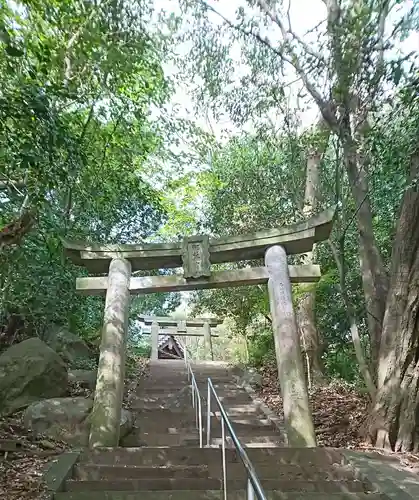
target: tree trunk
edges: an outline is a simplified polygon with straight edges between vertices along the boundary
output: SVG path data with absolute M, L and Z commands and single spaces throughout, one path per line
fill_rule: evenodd
M 377 447 L 391 448 L 397 451 L 410 451 L 419 449 L 419 437 L 417 433 L 417 424 L 419 413 L 419 330 L 418 325 L 419 311 L 419 192 L 416 184 L 419 173 L 419 147 L 412 158 L 409 178 L 410 184 L 404 193 L 392 254 L 391 282 L 387 299 L 379 354 L 378 375 L 378 390 L 370 426 L 370 433 Z
M 332 253 L 334 257 L 339 274 L 340 287 L 342 296 L 345 306 L 347 315 L 349 322 L 351 335 L 357 360 L 366 386 L 370 395 L 371 401 L 375 401 L 376 389 L 373 379 L 364 355 L 360 338 L 358 326 L 357 326 L 355 313 L 346 288 L 344 249 L 344 239 L 341 242 L 340 254 L 331 241 L 329 243 Z
M 321 359 L 322 351 L 322 344 L 316 324 L 315 311 L 315 287 L 311 284 L 300 284 L 299 288 L 302 293 L 302 296 L 297 307 L 297 321 L 302 339 L 301 342 L 307 359 L 308 379 L 314 383 L 319 382 L 323 379 L 324 373 L 324 367 Z M 306 169 L 306 183 L 303 212 L 306 217 L 310 217 L 315 211 L 317 207 L 319 187 L 319 167 L 329 139 L 330 129 L 321 117 L 316 126 L 317 132 L 314 138 L 314 145 L 308 155 Z M 304 257 L 304 264 L 313 264 L 313 252 L 308 252 Z
M 371 373 L 377 373 L 378 359 L 386 300 L 388 289 L 388 276 L 373 231 L 373 219 L 369 196 L 369 189 L 365 161 L 361 153 L 361 146 L 353 139 L 349 124 L 343 126 L 341 138 L 343 150 L 344 162 L 348 177 L 351 190 L 355 203 L 356 217 L 359 234 L 359 252 L 361 273 L 367 313 L 367 320 L 371 346 Z

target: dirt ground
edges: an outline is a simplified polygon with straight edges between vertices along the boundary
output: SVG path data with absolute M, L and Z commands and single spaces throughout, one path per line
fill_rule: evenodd
M 341 381 L 335 381 L 309 390 L 309 396 L 318 446 L 374 451 L 387 456 L 392 456 L 398 459 L 400 468 L 414 473 L 419 474 L 419 455 L 411 453 L 394 453 L 371 447 L 366 437 L 366 423 L 369 407 L 368 397 L 358 391 L 351 385 Z M 283 419 L 282 401 L 277 380 L 277 368 L 272 366 L 259 370 L 263 378 L 262 386 L 258 392 L 260 396 L 268 407 L 272 409 L 279 417 Z

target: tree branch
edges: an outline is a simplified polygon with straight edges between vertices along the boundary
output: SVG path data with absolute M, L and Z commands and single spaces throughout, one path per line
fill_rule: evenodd
M 286 29 L 281 19 L 276 12 L 271 11 L 265 0 L 259 0 L 260 7 L 264 12 L 271 20 L 275 24 L 280 28 L 283 36 L 286 41 L 290 42 L 288 35 L 291 35 L 293 39 L 297 41 L 303 48 L 305 52 L 324 64 L 325 64 L 325 60 L 321 53 L 317 51 L 303 40 L 303 39 L 292 30 L 290 14 L 291 0 L 289 2 L 286 16 L 288 21 L 288 29 Z
M 199 0 L 202 6 L 207 10 L 212 12 L 221 18 L 227 25 L 236 30 L 240 32 L 246 36 L 250 36 L 254 38 L 272 51 L 283 60 L 288 63 L 292 65 L 292 61 L 284 55 L 282 51 L 279 50 L 272 45 L 267 37 L 263 38 L 260 34 L 251 30 L 247 30 L 239 24 L 235 24 L 214 8 L 208 4 L 203 0 Z
M 257 4 L 264 14 L 272 20 L 280 29 L 284 42 L 283 48 L 284 46 L 288 52 L 288 56 L 287 60 L 294 68 L 301 78 L 306 88 L 318 106 L 324 118 L 331 128 L 335 131 L 337 130 L 338 124 L 336 117 L 332 109 L 331 103 L 325 100 L 322 96 L 320 92 L 309 78 L 307 73 L 302 66 L 296 53 L 292 47 L 289 39 L 289 35 L 280 17 L 271 11 L 269 6 L 265 0 L 256 0 Z M 283 55 L 283 50 L 278 49 Z M 308 54 L 312 55 L 309 51 Z
M 377 40 L 378 56 L 376 65 L 376 69 L 373 76 L 371 80 L 372 86 L 370 97 L 370 102 L 372 102 L 377 92 L 379 83 L 381 79 L 384 72 L 384 53 L 386 44 L 384 40 L 385 25 L 390 9 L 390 0 L 383 0 L 382 3 L 379 15 L 378 25 Z

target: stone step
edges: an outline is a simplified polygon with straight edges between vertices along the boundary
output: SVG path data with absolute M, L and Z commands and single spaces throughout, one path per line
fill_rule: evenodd
M 168 409 L 179 410 L 191 407 L 191 401 L 182 400 L 177 399 L 177 400 L 166 398 L 168 399 L 160 398 L 162 399 L 150 400 L 137 400 L 133 402 L 131 406 L 131 410 L 135 412 L 137 410 L 147 410 Z
M 161 402 L 169 401 L 170 402 L 180 402 L 184 404 L 186 408 L 191 406 L 192 399 L 190 394 L 183 394 L 181 393 L 177 394 L 173 393 L 169 393 L 165 395 L 151 394 L 152 393 L 145 395 L 145 394 L 138 396 L 138 400 L 134 402 L 140 401 L 148 403 Z
M 275 433 L 276 429 L 269 420 L 265 419 L 258 420 L 256 419 L 250 419 L 247 421 L 243 421 L 244 419 L 240 421 L 231 418 L 230 421 L 236 433 L 244 433 L 248 432 L 250 433 L 259 432 L 260 434 L 273 432 Z M 211 421 L 211 431 L 217 431 L 221 429 L 221 419 L 212 416 Z M 204 423 L 205 427 L 207 426 L 206 420 Z
M 161 383 L 153 383 L 149 380 L 139 383 L 136 387 L 136 391 L 142 391 L 147 392 L 151 391 L 160 392 L 166 392 L 171 391 L 180 392 L 178 391 L 191 392 L 190 385 L 187 381 L 179 382 L 175 384 Z
M 225 406 L 226 413 L 230 416 L 234 416 L 254 414 L 256 412 L 261 413 L 260 407 L 253 402 L 246 404 L 235 404 L 233 403 Z M 211 411 L 219 413 L 218 405 L 217 407 L 214 403 L 211 407 Z
M 179 408 L 169 409 L 165 408 L 159 409 L 141 409 L 136 412 L 136 417 L 140 423 L 144 420 L 154 419 L 165 420 L 172 422 L 176 422 L 180 421 L 184 419 L 186 420 L 195 419 L 195 410 L 191 406 L 186 409 Z M 215 418 L 214 413 L 211 412 L 212 418 Z
M 56 493 L 53 500 L 223 500 L 223 494 L 221 490 L 203 491 L 178 490 L 176 491 L 164 491 L 116 492 L 72 492 Z M 350 493 L 346 492 L 332 493 L 324 493 L 312 492 L 308 493 L 294 492 L 285 493 L 281 491 L 266 491 L 267 499 L 270 500 L 388 500 L 387 496 L 377 493 Z M 247 493 L 244 489 L 228 492 L 228 500 L 248 500 Z
M 255 408 L 246 412 L 240 412 L 232 411 L 228 408 L 226 412 L 230 420 L 234 425 L 234 422 L 242 420 L 265 421 L 267 421 L 266 414 L 259 410 L 260 409 Z M 211 409 L 211 419 L 219 421 L 221 420 L 221 415 L 219 411 L 213 411 L 216 410 L 213 406 Z
M 195 376 L 195 379 L 199 388 L 200 388 L 201 391 L 201 387 L 206 390 L 207 388 L 208 378 L 210 378 L 213 384 L 213 385 L 222 384 L 231 384 L 235 382 L 233 378 L 230 376 L 221 377 L 203 376 Z
M 173 409 L 179 408 L 184 412 L 193 411 L 192 400 L 191 395 L 180 395 L 168 394 L 165 396 L 151 394 L 139 396 L 134 400 L 132 401 L 132 405 L 138 407 L 144 406 L 144 404 L 150 405 L 161 404 L 167 407 L 174 404 L 177 406 Z M 206 409 L 206 400 L 201 399 L 201 407 Z M 214 410 L 216 408 L 215 403 L 211 404 L 211 405 Z M 226 404 L 224 409 L 227 409 Z M 197 402 L 196 397 L 195 400 Z
M 197 429 L 188 431 L 190 432 L 172 433 L 162 433 L 158 434 L 154 432 L 149 433 L 141 432 L 140 428 L 140 433 L 141 441 L 147 446 L 151 446 L 155 447 L 162 446 L 171 446 L 175 447 L 182 446 L 199 445 L 199 438 Z
M 178 362 L 175 360 L 170 360 L 170 362 L 161 362 L 157 360 L 150 360 L 149 367 L 151 372 L 155 370 L 156 371 L 160 373 L 161 372 L 166 371 L 164 372 L 171 371 L 187 371 L 187 369 L 184 361 Z
M 135 465 L 195 465 L 216 463 L 221 464 L 221 450 L 217 448 L 200 448 L 196 446 L 172 448 L 168 447 L 110 448 L 100 448 L 83 451 L 80 462 L 85 463 Z M 275 464 L 279 467 L 283 464 L 298 464 L 302 466 L 310 464 L 326 467 L 331 464 L 338 464 L 343 463 L 343 456 L 339 450 L 330 448 L 296 448 L 279 447 L 275 448 L 250 448 L 246 450 L 251 461 L 255 464 L 268 461 Z M 237 452 L 232 449 L 226 449 L 226 459 L 228 463 L 241 463 Z
M 161 400 L 165 401 L 167 399 L 174 400 L 176 399 L 185 403 L 190 403 L 192 399 L 191 393 L 186 391 L 170 391 L 163 393 L 150 392 L 144 393 L 137 392 L 137 396 L 140 400 L 151 402 Z M 247 392 L 241 392 L 221 391 L 217 393 L 219 398 L 223 403 L 224 406 L 233 405 L 237 405 L 242 403 L 247 404 L 254 403 Z M 206 398 L 201 393 L 201 400 L 202 404 L 206 404 Z M 215 400 L 212 398 L 211 403 L 215 405 Z
M 260 434 L 252 436 L 246 435 L 239 435 L 238 437 L 242 446 L 251 448 L 268 447 L 279 447 L 284 446 L 284 440 L 278 431 L 275 435 L 272 431 L 272 434 L 267 434 L 260 435 Z M 216 446 L 222 446 L 222 441 L 221 437 L 211 437 L 211 445 Z M 233 443 L 227 431 L 226 432 L 226 436 L 227 446 L 233 446 Z
M 165 382 L 174 384 L 175 383 L 179 384 L 188 381 L 188 375 L 186 371 L 174 370 L 160 370 L 158 371 L 152 370 L 147 377 L 140 379 L 140 382 L 149 380 L 153 380 Z
M 169 478 L 218 478 L 222 477 L 222 465 L 221 460 L 219 464 L 203 465 L 172 465 L 157 467 L 153 466 L 119 465 L 77 464 L 74 471 L 74 478 L 80 480 L 99 480 Z M 287 464 L 279 466 L 275 463 L 268 464 L 258 463 L 255 467 L 258 476 L 262 483 L 265 479 L 298 480 L 322 481 L 331 480 L 351 480 L 360 479 L 359 475 L 349 466 L 331 466 L 327 468 L 321 468 L 317 466 L 301 466 L 294 464 Z M 248 473 L 242 463 L 229 463 L 227 469 L 227 478 L 232 479 L 246 479 Z
M 162 421 L 167 421 L 171 423 L 185 420 L 186 421 L 194 421 L 195 417 L 195 410 L 191 405 L 188 409 L 182 409 L 181 407 L 175 408 L 147 408 L 137 409 L 136 413 L 136 417 L 139 423 L 150 419 Z M 226 411 L 230 419 L 234 423 L 253 422 L 256 424 L 259 422 L 268 423 L 269 421 L 264 413 L 255 408 L 250 411 L 231 411 L 229 407 Z M 215 422 L 219 422 L 221 417 L 219 412 L 213 405 L 211 413 L 211 420 Z M 206 409 L 202 408 L 203 419 L 206 423 Z
M 218 490 L 222 488 L 222 483 L 221 479 L 215 478 L 142 478 L 144 479 L 116 480 L 105 480 L 89 481 L 67 480 L 66 485 L 66 491 L 144 491 L 167 490 Z M 268 490 L 278 490 L 284 492 L 310 492 L 337 493 L 342 491 L 355 492 L 364 492 L 367 488 L 362 481 L 321 481 L 297 480 L 265 479 L 263 482 L 263 487 Z M 227 479 L 227 490 L 246 489 L 247 479 Z
M 215 490 L 220 489 L 220 479 L 214 478 L 178 478 L 143 478 L 139 479 L 123 480 L 123 479 L 107 481 L 102 480 L 94 481 L 88 481 L 68 480 L 66 483 L 66 491 L 146 491 L 165 490 Z
M 242 431 L 236 430 L 236 435 L 243 446 L 248 446 L 251 444 L 262 445 L 266 442 L 271 443 L 275 442 L 275 446 L 283 446 L 285 442 L 284 437 L 280 433 L 275 431 L 276 430 L 272 428 L 267 430 L 259 429 L 253 429 Z M 222 429 L 221 431 L 221 426 L 211 431 L 210 436 L 213 445 L 221 445 Z M 225 432 L 226 437 L 230 436 L 227 430 Z M 233 443 L 227 442 L 227 446 Z M 206 437 L 206 430 L 204 427 L 205 435 Z
M 136 387 L 135 394 L 138 397 L 165 397 L 168 395 L 178 396 L 179 395 L 191 397 L 191 390 L 187 385 L 185 389 L 179 389 L 179 387 L 157 387 L 149 386 L 147 387 Z M 223 386 L 216 389 L 218 397 L 228 397 L 245 396 L 250 397 L 246 391 L 236 388 Z M 206 387 L 199 387 L 201 397 L 202 401 L 207 399 L 207 392 Z
M 155 432 L 159 433 L 165 431 L 168 433 L 173 434 L 190 431 L 196 431 L 196 422 L 195 415 L 185 418 L 181 418 L 177 420 L 173 419 L 169 419 L 165 416 L 157 416 L 153 417 L 144 418 L 138 418 L 139 426 L 140 430 L 146 433 L 150 433 Z M 256 436 L 262 434 L 267 434 L 276 433 L 277 429 L 267 420 L 260 421 L 254 420 L 247 423 L 243 422 L 238 422 L 232 421 L 233 427 L 237 435 Z M 221 437 L 221 420 L 215 417 L 211 417 L 211 435 L 214 437 Z M 203 430 L 207 428 L 206 415 L 202 417 Z
M 160 467 L 150 466 L 101 465 L 89 464 L 77 464 L 74 471 L 74 478 L 82 481 L 91 480 L 95 481 L 104 480 L 133 479 L 157 479 L 161 478 L 165 479 L 170 478 L 209 478 L 209 467 L 205 465 L 172 465 Z
M 254 405 L 253 401 L 247 393 L 240 393 L 236 395 L 219 395 L 219 398 L 221 401 L 226 410 L 228 410 L 230 405 L 231 406 L 235 406 L 239 404 L 250 405 L 250 404 Z M 215 406 L 215 400 L 210 403 Z
M 333 480 L 340 480 L 351 481 L 362 478 L 352 467 L 337 465 L 323 466 L 309 465 L 301 466 L 297 464 L 278 464 L 273 461 L 266 463 L 258 463 L 254 464 L 256 472 L 262 483 L 267 479 L 296 480 L 322 481 Z M 227 463 L 227 477 L 231 479 L 247 478 L 247 471 L 242 463 Z M 218 464 L 213 463 L 208 466 L 208 473 L 209 477 L 222 477 L 222 463 Z
M 179 367 L 178 369 L 174 370 L 173 368 L 169 369 L 153 367 L 151 366 L 147 377 L 143 377 L 146 378 L 159 378 L 168 377 L 174 374 L 175 374 L 180 378 L 186 378 L 188 377 L 188 373 L 185 367 Z M 175 379 L 170 379 L 173 380 Z
M 154 380 L 149 378 L 143 380 L 137 384 L 136 389 L 147 390 L 159 390 L 163 391 L 169 389 L 175 389 L 180 390 L 183 388 L 188 388 L 190 392 L 191 382 L 186 380 L 182 381 L 170 382 L 165 379 L 161 380 Z M 244 390 L 230 379 L 225 382 L 213 381 L 214 388 L 219 390 L 222 389 L 240 390 Z M 198 387 L 201 392 L 207 392 L 207 382 L 206 380 L 202 382 L 197 382 Z
M 143 416 L 137 415 L 137 421 L 141 429 L 151 429 L 178 428 L 182 428 L 195 427 L 195 414 L 188 415 L 185 417 L 182 413 L 179 419 L 175 419 L 172 414 L 172 418 L 170 418 L 166 415 L 158 415 L 158 410 L 155 416 L 149 416 L 145 417 Z M 217 421 L 216 417 L 212 417 L 212 420 Z M 205 421 L 206 423 L 206 416 Z M 204 417 L 203 420 L 204 423 Z
M 173 384 L 178 383 L 179 386 L 182 383 L 187 382 L 191 378 L 190 376 L 188 380 L 188 375 L 186 371 L 172 370 L 164 370 L 154 371 L 152 370 L 147 378 L 140 379 L 140 382 L 150 380 L 154 380 Z M 235 381 L 235 379 L 231 377 L 231 381 Z
M 136 412 L 144 410 L 162 410 L 166 409 L 176 411 L 181 411 L 185 412 L 193 410 L 192 401 L 188 398 L 175 398 L 168 397 L 164 398 L 139 398 L 133 401 L 130 408 Z M 229 401 L 222 401 L 225 410 L 227 414 L 236 417 L 241 414 L 262 416 L 264 415 L 260 408 L 249 401 L 241 401 L 242 404 L 238 405 L 230 404 Z M 210 407 L 211 412 L 215 412 L 220 413 L 218 407 L 213 402 Z M 201 401 L 201 407 L 202 411 L 206 411 L 207 405 L 205 401 Z
M 211 378 L 213 377 L 214 379 L 221 378 L 229 378 L 234 381 L 234 374 L 230 373 L 232 372 L 228 370 L 223 370 L 207 368 L 204 368 L 206 369 L 194 367 L 192 365 L 192 370 L 194 375 L 196 379 L 205 377 L 206 378 Z
M 270 420 L 266 418 L 266 416 L 262 414 L 259 418 L 252 416 L 245 416 L 237 415 L 239 416 L 234 416 L 229 415 L 230 422 L 231 422 L 235 429 L 240 427 L 249 428 L 246 426 L 257 428 L 255 427 L 263 428 L 268 427 L 272 427 L 272 424 Z M 216 414 L 215 418 L 211 416 L 211 426 L 215 425 L 220 426 L 221 418 L 219 414 Z

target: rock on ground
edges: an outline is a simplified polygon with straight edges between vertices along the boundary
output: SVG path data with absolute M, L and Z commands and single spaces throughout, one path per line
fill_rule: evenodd
M 65 394 L 67 390 L 68 378 L 66 366 L 60 356 L 38 338 L 31 338 L 9 348 L 0 357 L 0 415 L 9 415 L 20 409 L 24 408 L 32 403 L 45 398 L 59 397 Z
M 35 435 L 39 434 L 43 434 L 54 439 L 59 439 L 73 446 L 87 446 L 89 438 L 90 424 L 88 418 L 92 409 L 93 403 L 93 399 L 80 397 L 60 398 L 44 400 L 33 404 L 27 408 L 24 414 L 23 420 L 25 428 L 32 431 Z M 133 425 L 133 421 L 132 414 L 123 408 L 121 416 L 120 431 L 121 439 L 131 432 Z
M 259 388 L 261 387 L 263 382 L 263 378 L 261 374 L 259 374 L 255 369 L 249 368 L 251 369 L 246 370 L 240 378 L 240 381 L 242 384 L 249 385 L 254 388 Z
M 81 388 L 93 390 L 95 389 L 97 376 L 97 370 L 70 370 L 68 373 L 68 379 L 70 383 L 74 384 L 78 384 Z
M 82 338 L 72 332 L 67 328 L 55 325 L 50 327 L 44 335 L 45 342 L 55 351 L 56 351 L 69 366 L 78 366 L 79 364 L 88 362 L 94 358 L 94 354 Z

